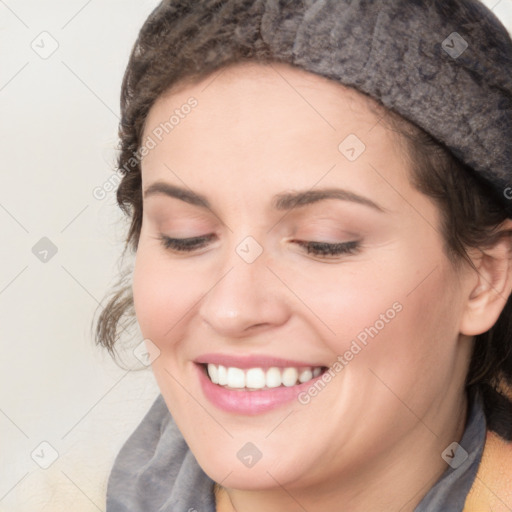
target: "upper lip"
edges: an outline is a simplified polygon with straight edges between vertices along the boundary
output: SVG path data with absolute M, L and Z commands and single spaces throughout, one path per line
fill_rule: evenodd
M 307 362 L 281 358 L 268 355 L 261 355 L 253 354 L 245 356 L 241 356 L 217 353 L 212 353 L 208 354 L 204 354 L 196 358 L 193 362 L 200 364 L 206 364 L 210 363 L 227 367 L 234 367 L 242 369 L 254 368 L 258 367 L 263 368 L 277 367 L 282 368 L 293 367 L 297 368 L 310 367 L 323 367 L 324 365 Z

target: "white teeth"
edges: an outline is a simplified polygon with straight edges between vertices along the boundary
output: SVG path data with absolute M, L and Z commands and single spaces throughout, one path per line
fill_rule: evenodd
M 265 372 L 260 368 L 252 368 L 247 371 L 246 376 L 246 387 L 251 388 L 261 389 L 266 385 L 266 381 Z
M 212 364 L 208 364 L 207 366 L 208 372 L 209 375 L 211 380 L 214 384 L 218 384 L 219 383 L 218 372 L 219 374 L 218 369 L 216 365 Z
M 290 387 L 296 384 L 298 377 L 298 370 L 295 368 L 287 368 L 283 371 L 282 376 L 282 382 L 284 386 L 289 387 Z
M 227 385 L 228 382 L 227 373 L 226 367 L 219 365 L 218 368 L 218 384 L 221 385 Z
M 207 372 L 212 383 L 236 389 L 252 389 L 275 388 L 281 386 L 290 387 L 300 383 L 304 383 L 318 376 L 323 372 L 321 367 L 314 367 L 300 369 L 292 367 L 283 368 L 273 367 L 268 368 L 266 371 L 261 368 L 252 368 L 245 370 L 234 367 L 227 367 L 210 363 L 207 366 Z
M 281 386 L 282 382 L 281 377 L 281 371 L 276 367 L 272 367 L 267 370 L 266 375 L 266 384 L 268 388 L 273 388 Z
M 301 371 L 301 373 L 299 375 L 299 382 L 302 383 L 306 382 L 312 379 L 313 378 L 313 374 L 311 370 L 309 369 L 308 369 Z
M 245 388 L 245 372 L 241 369 L 233 367 L 229 367 L 227 370 L 227 378 L 228 386 L 234 388 Z

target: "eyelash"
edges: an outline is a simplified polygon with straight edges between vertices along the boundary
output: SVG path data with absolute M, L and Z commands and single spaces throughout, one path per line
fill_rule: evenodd
M 305 248 L 307 253 L 322 257 L 329 256 L 337 256 L 343 254 L 354 254 L 359 250 L 360 246 L 359 241 L 352 241 L 340 243 L 330 243 L 309 241 L 293 240 L 291 241 Z
M 322 257 L 333 256 L 338 256 L 344 254 L 356 254 L 360 248 L 360 241 L 352 241 L 340 243 L 332 243 L 294 240 L 290 241 L 306 249 L 307 254 L 311 254 Z M 211 234 L 197 237 L 185 238 L 171 238 L 164 235 L 160 235 L 160 239 L 164 247 L 169 250 L 173 250 L 179 252 L 192 252 L 205 246 L 215 235 Z
M 196 237 L 186 238 L 171 238 L 164 235 L 160 235 L 160 239 L 165 248 L 181 252 L 191 252 L 194 250 L 199 249 L 206 245 L 206 243 L 214 237 L 214 234 Z

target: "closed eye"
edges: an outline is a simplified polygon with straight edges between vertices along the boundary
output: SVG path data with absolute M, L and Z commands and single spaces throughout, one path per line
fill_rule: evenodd
M 211 239 L 216 236 L 213 234 L 209 234 L 196 237 L 184 238 L 173 238 L 162 235 L 159 237 L 163 245 L 166 249 L 173 250 L 179 252 L 191 252 L 197 250 L 206 246 Z
M 318 256 L 335 256 L 343 254 L 352 254 L 357 252 L 360 247 L 360 241 L 353 241 L 338 243 L 331 243 L 311 241 L 291 240 L 300 246 L 305 248 L 308 254 L 312 254 Z
M 338 243 L 331 243 L 314 241 L 290 240 L 291 243 L 294 243 L 305 249 L 307 254 L 323 257 L 332 256 L 337 256 L 343 254 L 355 254 L 360 248 L 360 241 L 353 241 Z M 195 237 L 183 238 L 173 238 L 163 235 L 159 237 L 164 247 L 169 250 L 177 252 L 193 252 L 206 246 L 215 236 L 215 234 L 210 234 Z

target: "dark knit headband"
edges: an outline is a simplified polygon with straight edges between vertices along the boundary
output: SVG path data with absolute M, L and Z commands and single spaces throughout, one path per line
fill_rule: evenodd
M 373 1 L 328 0 L 312 3 L 297 24 L 292 48 L 294 62 L 307 70 L 330 77 L 367 93 L 422 128 L 447 147 L 453 154 L 476 171 L 492 185 L 512 217 L 512 165 L 512 43 L 505 29 L 489 10 L 476 1 L 468 0 L 413 1 L 409 0 Z M 278 20 L 271 10 L 263 16 L 262 25 L 274 44 L 285 49 L 292 42 L 274 25 Z
M 201 49 L 205 52 L 226 52 L 226 58 L 244 51 L 249 55 L 267 54 L 276 60 L 283 61 L 363 91 L 423 129 L 443 144 L 460 160 L 469 166 L 495 190 L 497 196 L 512 218 L 512 40 L 499 20 L 483 4 L 474 0 L 195 0 L 172 0 L 162 3 L 161 8 L 173 11 L 167 18 L 171 30 L 184 25 L 201 28 L 205 23 L 217 25 L 216 44 Z M 209 11 L 216 13 L 208 20 L 204 13 Z

